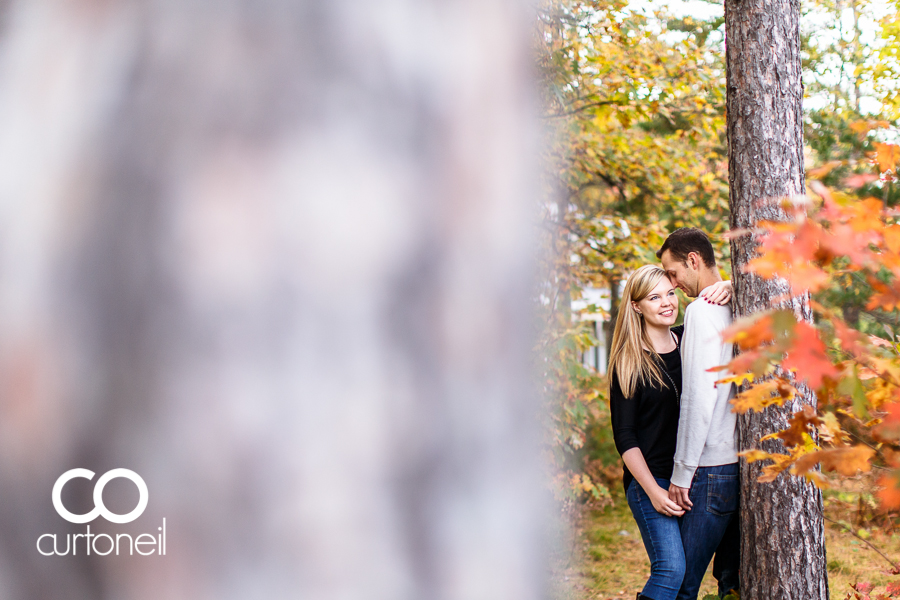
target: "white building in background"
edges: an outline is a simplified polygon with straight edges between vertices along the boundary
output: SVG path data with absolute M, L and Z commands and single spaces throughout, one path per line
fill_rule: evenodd
M 582 294 L 582 298 L 572 302 L 573 313 L 581 313 L 581 320 L 589 322 L 594 336 L 598 340 L 598 345 L 589 348 L 582 353 L 582 364 L 596 370 L 600 373 L 605 373 L 608 359 L 606 335 L 604 327 L 605 321 L 604 314 L 608 316 L 611 306 L 609 289 L 584 288 Z M 605 312 L 580 312 L 592 305 L 600 308 Z

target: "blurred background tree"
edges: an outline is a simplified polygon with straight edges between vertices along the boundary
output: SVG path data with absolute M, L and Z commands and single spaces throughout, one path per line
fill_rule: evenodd
M 541 487 L 536 398 L 528 376 L 532 333 L 533 215 L 536 199 L 534 84 L 530 69 L 530 9 L 517 1 L 325 0 L 170 0 L 79 2 L 8 0 L 0 3 L 0 157 L 0 574 L 0 598 L 35 600 L 306 598 L 318 599 L 541 598 L 545 579 L 545 492 Z M 54 512 L 50 493 L 59 474 L 77 466 L 100 474 L 121 466 L 141 474 L 150 491 L 147 511 L 130 525 L 91 522 L 93 533 L 153 533 L 167 520 L 167 556 L 99 556 L 79 550 L 76 556 L 42 557 L 34 545 L 43 533 L 85 534 Z M 127 480 L 109 484 L 104 499 L 119 514 L 134 506 Z M 92 507 L 91 485 L 83 481 L 67 486 L 69 510 L 81 513 Z

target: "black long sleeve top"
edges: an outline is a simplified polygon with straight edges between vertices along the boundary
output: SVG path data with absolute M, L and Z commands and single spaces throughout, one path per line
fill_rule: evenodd
M 621 454 L 632 448 L 639 448 L 653 477 L 669 479 L 673 471 L 676 446 L 679 414 L 679 398 L 682 387 L 682 373 L 679 349 L 684 326 L 671 328 L 678 339 L 678 348 L 668 353 L 660 354 L 668 374 L 678 387 L 674 391 L 668 378 L 663 376 L 666 387 L 650 384 L 639 384 L 629 399 L 622 393 L 616 374 L 612 373 L 610 400 L 611 421 L 617 451 Z M 626 491 L 634 477 L 626 466 L 624 470 L 623 484 Z

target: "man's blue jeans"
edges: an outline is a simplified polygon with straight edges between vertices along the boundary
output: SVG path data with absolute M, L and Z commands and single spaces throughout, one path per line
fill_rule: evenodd
M 695 473 L 689 494 L 693 507 L 680 519 L 681 533 L 686 563 L 685 574 L 677 600 L 696 600 L 704 574 L 715 552 L 718 556 L 713 570 L 719 579 L 719 596 L 731 589 L 739 589 L 738 577 L 739 571 L 739 467 L 738 462 L 733 464 L 698 468 Z
M 651 563 L 651 574 L 641 594 L 654 600 L 674 600 L 679 592 L 685 570 L 685 560 L 679 523 L 676 517 L 662 515 L 653 508 L 650 498 L 637 481 L 633 479 L 626 492 L 627 500 L 638 526 Z M 669 479 L 656 478 L 657 483 L 666 491 L 669 486 Z

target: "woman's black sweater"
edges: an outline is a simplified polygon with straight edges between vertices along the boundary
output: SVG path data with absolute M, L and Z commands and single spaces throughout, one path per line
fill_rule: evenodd
M 630 399 L 623 396 L 616 373 L 612 373 L 610 400 L 611 419 L 616 449 L 621 454 L 634 447 L 640 449 L 651 473 L 657 478 L 669 479 L 672 474 L 676 447 L 679 412 L 679 398 L 682 387 L 681 357 L 679 351 L 683 326 L 671 328 L 678 339 L 678 348 L 668 353 L 659 354 L 666 366 L 666 371 L 677 386 L 678 390 L 673 390 L 668 378 L 663 375 L 664 386 L 639 383 Z M 626 490 L 634 478 L 626 466 L 622 482 Z

